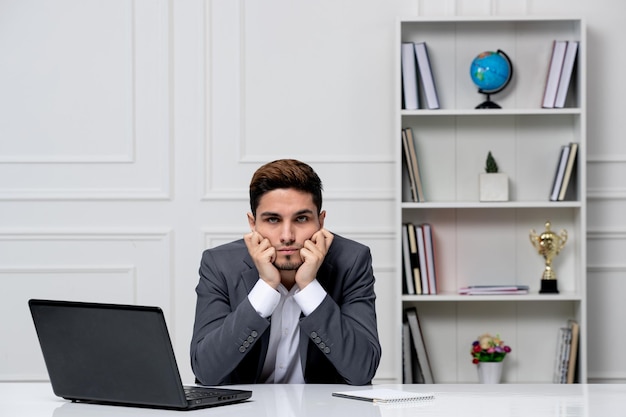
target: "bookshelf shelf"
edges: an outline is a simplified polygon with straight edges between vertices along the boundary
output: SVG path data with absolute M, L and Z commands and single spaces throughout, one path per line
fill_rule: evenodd
M 420 210 L 443 208 L 466 209 L 507 208 L 511 209 L 520 208 L 541 208 L 550 209 L 573 208 L 580 208 L 582 203 L 579 201 L 563 201 L 559 202 L 539 201 L 519 201 L 497 202 L 458 201 L 452 202 L 404 202 L 400 204 L 403 209 Z
M 580 115 L 581 108 L 567 108 L 549 109 L 530 108 L 526 109 L 480 109 L 482 110 L 473 109 L 461 110 L 449 109 L 427 110 L 429 109 L 409 110 L 401 110 L 401 116 L 430 117 L 455 116 L 465 116 L 476 117 L 480 116 L 487 117 L 516 116 L 544 116 L 567 115 Z
M 470 359 L 469 345 L 481 333 L 499 333 L 514 349 L 505 362 L 503 382 L 552 383 L 555 362 L 555 353 L 559 331 L 572 318 L 580 324 L 579 354 L 577 364 L 577 382 L 587 382 L 586 338 L 587 331 L 586 246 L 586 163 L 578 163 L 574 172 L 573 192 L 566 201 L 549 201 L 561 146 L 574 142 L 579 144 L 578 161 L 586 161 L 586 34 L 584 20 L 554 17 L 412 18 L 397 21 L 396 103 L 402 103 L 402 88 L 400 43 L 426 41 L 441 107 L 435 110 L 423 109 L 423 96 L 418 110 L 396 109 L 396 205 L 399 222 L 396 238 L 397 292 L 398 296 L 396 360 L 398 380 L 403 376 L 402 325 L 404 309 L 416 307 L 436 384 L 477 382 L 476 370 Z M 432 224 L 437 276 L 437 295 L 406 295 L 401 224 Z M 498 49 L 506 51 L 514 64 L 514 78 L 505 90 L 491 97 L 502 109 L 474 109 L 485 97 L 478 93 L 469 76 L 470 62 L 478 52 Z M 540 107 L 554 39 L 577 40 L 581 45 L 569 96 L 565 108 L 549 109 Z M 568 241 L 553 262 L 560 292 L 556 294 L 539 294 L 544 261 L 530 241 L 530 230 L 542 233 L 546 220 L 551 222 L 553 231 L 568 230 Z M 509 177 L 509 200 L 501 202 L 479 202 L 479 173 L 484 172 L 485 158 L 491 150 L 501 170 Z M 425 201 L 413 203 L 399 133 L 408 127 L 412 130 Z M 527 285 L 530 293 L 521 295 L 458 295 L 458 289 L 466 285 Z M 542 342 L 541 353 L 535 343 L 540 338 Z
M 582 300 L 582 295 L 574 292 L 562 292 L 559 294 L 543 294 L 533 293 L 518 295 L 495 296 L 493 295 L 460 295 L 454 292 L 444 292 L 434 295 L 402 295 L 402 302 L 420 303 L 441 302 L 500 302 L 504 301 L 509 302 L 527 302 L 531 301 L 548 302 L 575 301 L 577 302 Z

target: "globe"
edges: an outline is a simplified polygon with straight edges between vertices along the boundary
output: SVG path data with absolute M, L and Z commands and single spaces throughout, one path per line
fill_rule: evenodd
M 509 83 L 512 77 L 513 71 L 513 66 L 508 56 L 503 51 L 499 50 L 496 52 L 490 51 L 486 51 L 479 54 L 472 60 L 470 68 L 470 75 L 473 82 L 478 88 L 478 92 L 487 95 L 487 100 L 475 108 L 500 108 L 500 106 L 490 100 L 490 95 L 502 91 Z

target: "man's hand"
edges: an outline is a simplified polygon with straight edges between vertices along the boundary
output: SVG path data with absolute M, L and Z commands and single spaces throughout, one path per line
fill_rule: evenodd
M 318 271 L 332 243 L 334 237 L 332 233 L 325 229 L 321 229 L 309 239 L 305 241 L 303 247 L 300 251 L 300 255 L 303 261 L 303 263 L 297 271 L 295 278 L 298 287 L 302 289 L 315 279 Z
M 244 240 L 249 253 L 252 258 L 262 280 L 275 289 L 277 288 L 281 281 L 280 272 L 273 263 L 276 258 L 276 249 L 271 245 L 269 240 L 257 232 L 254 231 L 244 236 Z

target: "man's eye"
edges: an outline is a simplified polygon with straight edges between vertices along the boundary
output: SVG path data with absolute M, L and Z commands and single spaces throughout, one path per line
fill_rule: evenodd
M 279 219 L 274 217 L 270 217 L 265 220 L 269 223 L 273 223 L 272 224 L 280 222 L 279 221 Z
M 308 217 L 306 216 L 301 216 L 297 217 L 296 221 L 300 223 L 303 223 L 308 221 Z

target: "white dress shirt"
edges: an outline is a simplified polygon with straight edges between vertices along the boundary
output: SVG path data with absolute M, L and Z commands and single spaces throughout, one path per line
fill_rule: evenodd
M 275 290 L 260 278 L 248 297 L 255 310 L 263 317 L 271 317 L 270 336 L 268 350 L 261 376 L 261 381 L 268 383 L 304 383 L 303 368 L 299 348 L 299 342 L 300 338 L 299 325 L 300 314 L 308 315 L 318 307 L 326 296 L 326 292 L 316 279 L 301 290 L 295 285 L 288 291 L 282 284 Z

